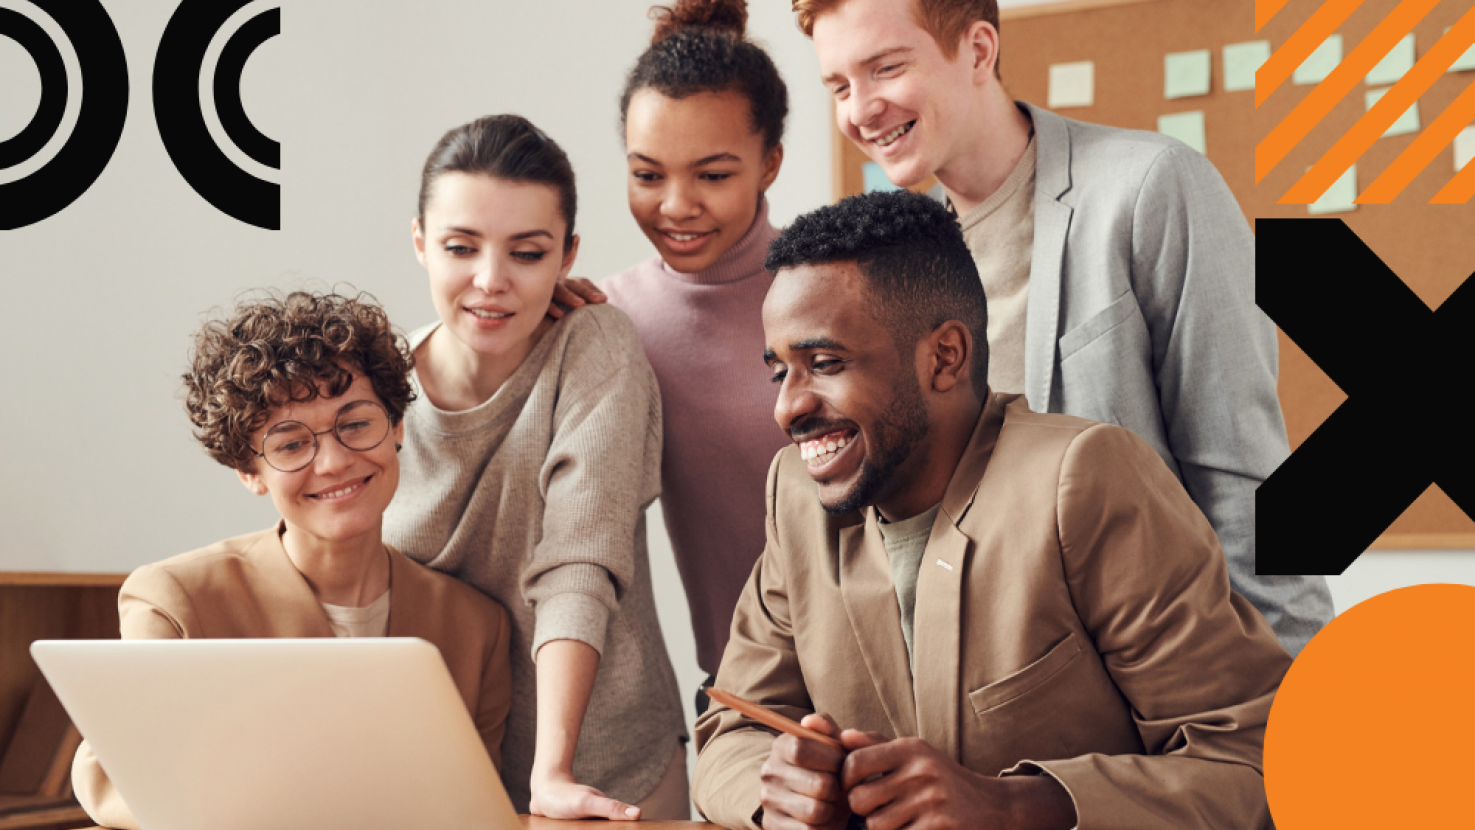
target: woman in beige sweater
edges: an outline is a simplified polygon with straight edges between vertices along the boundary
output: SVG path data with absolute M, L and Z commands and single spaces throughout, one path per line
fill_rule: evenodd
M 559 146 L 523 118 L 505 115 L 480 119 L 447 132 L 426 160 L 412 236 L 417 256 L 426 269 L 439 321 L 411 334 L 421 397 L 406 411 L 402 487 L 386 514 L 386 538 L 410 556 L 466 581 L 505 605 L 511 614 L 513 699 L 504 746 L 504 780 L 515 807 L 548 817 L 689 818 L 684 752 L 685 730 L 675 678 L 658 625 L 646 552 L 644 509 L 659 493 L 661 449 L 660 393 L 633 326 L 623 312 L 608 306 L 581 307 L 555 320 L 546 314 L 557 283 L 572 267 L 577 249 L 573 171 Z
M 282 518 L 273 528 L 233 538 L 138 569 L 123 583 L 118 601 L 123 639 L 397 636 L 423 638 L 438 647 L 495 765 L 502 767 L 501 749 L 510 700 L 509 621 L 505 609 L 466 585 L 408 559 L 381 541 L 382 519 L 401 475 L 397 449 L 404 433 L 403 413 L 415 396 L 407 378 L 412 364 L 403 337 L 393 333 L 381 308 L 362 299 L 301 293 L 240 304 L 228 320 L 208 323 L 196 336 L 191 370 L 185 376 L 188 412 L 202 443 L 215 460 L 233 469 L 249 491 L 270 497 Z M 101 826 L 136 830 L 138 823 L 86 742 L 81 744 L 73 766 L 74 789 L 83 808 Z

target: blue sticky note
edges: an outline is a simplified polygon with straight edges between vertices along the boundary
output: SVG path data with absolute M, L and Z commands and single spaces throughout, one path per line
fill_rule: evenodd
M 1318 84 L 1328 76 L 1342 60 L 1342 39 L 1340 34 L 1332 34 L 1293 72 L 1293 83 L 1300 85 Z
M 1165 75 L 1165 98 L 1170 99 L 1206 95 L 1210 90 L 1211 64 L 1210 51 L 1200 50 L 1167 54 L 1164 59 Z
M 864 188 L 866 193 L 875 192 L 885 192 L 898 190 L 902 189 L 891 182 L 880 165 L 875 162 L 866 162 L 863 166 Z
M 1369 85 L 1382 85 L 1395 84 L 1414 66 L 1416 55 L 1414 34 L 1409 34 L 1400 40 L 1365 77 L 1365 83 Z
M 1223 48 L 1224 74 L 1224 91 L 1254 90 L 1255 85 L 1255 73 L 1271 56 L 1272 52 L 1270 42 L 1261 40 L 1227 45 Z
M 1206 138 L 1204 113 L 1200 111 L 1185 112 L 1159 116 L 1158 123 L 1158 131 L 1163 134 L 1178 139 L 1202 154 L 1206 154 Z
M 1356 165 L 1354 164 L 1315 202 L 1308 206 L 1308 212 L 1313 215 L 1352 211 L 1356 209 L 1355 200 L 1358 194 L 1356 180 Z

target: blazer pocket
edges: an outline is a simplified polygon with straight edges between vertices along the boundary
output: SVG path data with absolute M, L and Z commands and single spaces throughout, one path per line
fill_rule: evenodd
M 1091 318 L 1067 331 L 1059 339 L 1060 358 L 1062 362 L 1089 344 L 1127 320 L 1135 313 L 1140 314 L 1135 295 L 1129 290 Z
M 968 697 L 976 714 L 982 714 L 1022 696 L 1048 681 L 1078 657 L 1081 651 L 1074 633 L 1069 633 L 1065 638 L 1054 646 L 1041 658 L 1008 676 L 969 693 Z

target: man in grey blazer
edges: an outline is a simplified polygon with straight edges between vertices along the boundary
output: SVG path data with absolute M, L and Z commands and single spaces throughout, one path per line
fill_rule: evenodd
M 1334 614 L 1326 581 L 1320 576 L 1255 575 L 1255 489 L 1289 454 L 1276 388 L 1277 348 L 1274 324 L 1254 305 L 1253 237 L 1230 191 L 1207 158 L 1163 135 L 1083 124 L 1013 100 L 1000 80 L 998 14 L 994 0 L 793 0 L 801 28 L 815 43 L 825 83 L 835 97 L 837 125 L 899 185 L 911 186 L 934 174 L 959 217 L 989 300 L 990 385 L 996 392 L 1023 393 L 1034 411 L 1060 412 L 1123 426 L 1147 441 L 1175 473 L 1215 528 L 1227 559 L 1232 586 L 1264 615 L 1285 647 L 1294 655 Z

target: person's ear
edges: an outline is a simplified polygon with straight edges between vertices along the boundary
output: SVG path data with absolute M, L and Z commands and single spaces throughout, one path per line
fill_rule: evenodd
M 760 192 L 765 192 L 776 179 L 781 167 L 784 154 L 783 146 L 781 142 L 766 154 L 764 160 L 764 168 L 760 186 Z
M 574 263 L 579 249 L 581 237 L 575 234 L 564 252 L 558 280 L 563 280 L 567 278 Z
M 426 266 L 424 234 L 418 216 L 412 220 L 412 239 L 418 262 L 424 267 Z
M 246 488 L 254 494 L 259 496 L 267 494 L 268 490 L 260 475 L 239 470 L 237 470 L 238 477 Z
M 959 321 L 947 321 L 927 338 L 932 352 L 932 371 L 931 384 L 933 391 L 941 393 L 949 392 L 966 379 L 967 368 L 973 349 L 971 337 L 966 327 Z
M 994 26 L 986 21 L 979 20 L 974 22 L 966 31 L 962 40 L 960 51 L 967 55 L 971 62 L 975 84 L 995 78 L 996 68 L 999 55 L 999 32 Z

